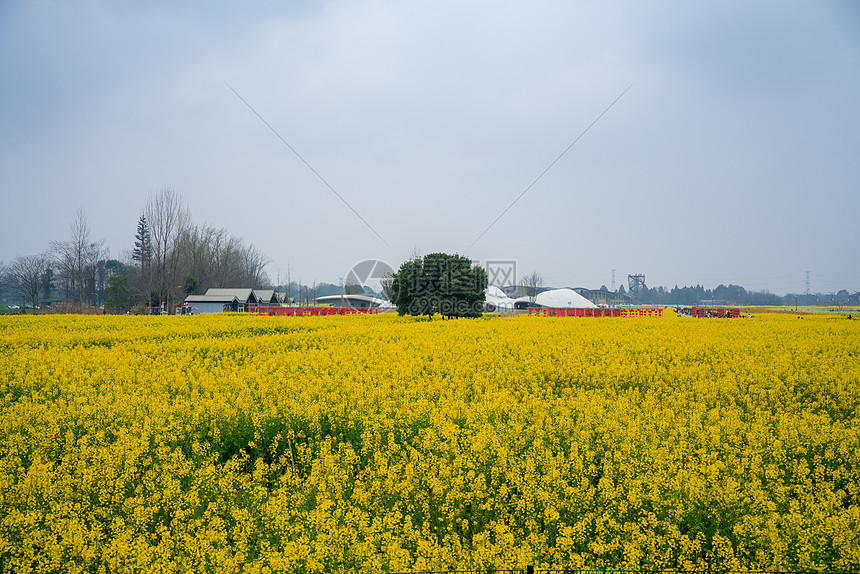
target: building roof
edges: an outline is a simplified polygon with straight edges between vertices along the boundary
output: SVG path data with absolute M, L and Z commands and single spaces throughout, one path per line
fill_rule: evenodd
M 546 291 L 537 294 L 535 301 L 536 304 L 544 307 L 555 308 L 597 308 L 597 306 L 571 289 L 564 288 Z
M 385 307 L 390 305 L 388 301 L 380 298 L 359 294 L 345 294 L 341 295 L 333 295 L 318 297 L 314 300 L 319 303 L 335 303 L 346 302 L 348 301 L 366 303 L 375 306 L 380 306 Z
M 190 295 L 185 298 L 185 303 L 225 303 L 240 302 L 235 295 L 211 295 L 207 293 L 206 295 Z
M 275 304 L 279 303 L 277 293 L 273 290 L 255 290 L 248 288 L 209 288 L 205 295 L 192 295 L 186 298 L 185 302 L 215 303 L 219 302 L 230 303 L 235 302 L 247 305 L 260 303 L 265 304 Z
M 252 289 L 248 288 L 209 288 L 206 293 L 207 296 L 236 297 L 239 302 L 243 303 L 247 303 L 253 298 L 256 303 L 256 298 Z
M 507 296 L 501 289 L 496 286 L 488 286 L 485 292 L 485 308 L 492 308 L 492 310 L 504 310 L 513 309 L 515 304 L 515 300 Z
M 486 296 L 490 297 L 503 298 L 509 297 L 498 287 L 493 285 L 489 285 L 485 291 Z
M 279 303 L 278 297 L 274 290 L 266 289 L 259 290 L 254 290 L 258 303 Z

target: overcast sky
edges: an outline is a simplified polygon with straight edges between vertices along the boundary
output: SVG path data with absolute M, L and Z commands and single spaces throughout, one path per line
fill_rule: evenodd
M 221 226 L 267 253 L 271 278 L 337 283 L 359 261 L 376 257 L 396 267 L 414 251 L 462 253 L 478 260 L 515 260 L 520 274 L 540 271 L 549 285 L 594 287 L 625 284 L 628 274 L 645 273 L 648 286 L 732 283 L 779 293 L 804 291 L 807 270 L 812 291 L 860 290 L 860 5 L 853 1 L 693 2 L 261 2 L 251 7 L 229 3 L 14 1 L 0 2 L 0 262 L 46 250 L 50 241 L 67 239 L 76 208 L 83 207 L 95 237 L 105 238 L 115 258 L 132 247 L 137 221 L 148 196 L 166 185 L 183 194 L 195 222 Z M 361 219 L 236 96 L 227 83 L 357 212 Z M 529 190 L 530 185 L 599 117 L 599 121 Z M 528 192 L 500 219 L 486 230 L 527 188 Z

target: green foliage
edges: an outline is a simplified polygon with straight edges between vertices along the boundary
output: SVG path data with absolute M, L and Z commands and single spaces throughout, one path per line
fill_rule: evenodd
M 246 314 L 185 317 L 7 317 L 0 327 L 0 572 L 404 572 L 515 568 L 531 562 L 545 571 L 847 572 L 860 562 L 860 390 L 858 386 L 860 322 L 819 315 L 800 322 L 791 315 L 761 313 L 751 321 L 697 321 L 673 317 L 601 320 L 488 317 L 478 322 L 420 322 L 387 314 L 271 320 Z
M 183 283 L 183 291 L 187 297 L 192 294 L 197 290 L 199 282 L 197 278 L 192 276 L 185 276 Z
M 464 317 L 477 317 L 482 315 L 488 276 L 481 266 L 472 266 L 471 260 L 466 256 L 435 253 L 420 258 L 415 258 L 403 263 L 392 279 L 390 288 L 392 299 L 400 315 L 408 314 L 413 316 L 424 315 L 430 317 L 437 312 L 447 318 Z
M 41 282 L 41 287 L 42 295 L 44 299 L 50 300 L 55 288 L 55 280 L 53 268 L 47 267 L 42 275 Z
M 147 269 L 152 257 L 152 247 L 150 229 L 148 223 L 144 214 L 141 214 L 138 224 L 137 231 L 135 235 L 135 246 L 132 255 L 132 259 L 142 268 Z
M 107 286 L 106 291 L 107 299 L 105 304 L 106 308 L 118 311 L 126 311 L 129 306 L 129 287 L 127 275 L 111 275 L 107 280 Z

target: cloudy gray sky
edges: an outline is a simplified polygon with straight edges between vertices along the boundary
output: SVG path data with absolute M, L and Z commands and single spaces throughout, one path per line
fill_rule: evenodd
M 95 235 L 106 239 L 114 257 L 131 247 L 138 217 L 148 196 L 167 185 L 182 193 L 196 222 L 222 227 L 261 248 L 271 259 L 270 276 L 336 282 L 358 261 L 375 257 L 396 266 L 412 252 L 460 252 L 479 260 L 517 260 L 520 273 L 539 270 L 551 285 L 596 287 L 643 272 L 650 286 L 731 283 L 782 293 L 803 291 L 808 270 L 812 291 L 860 290 L 860 10 L 855 2 L 460 2 L 265 2 L 237 7 L 230 3 L 13 1 L 0 2 L 0 262 L 47 249 L 50 241 L 66 239 L 77 207 L 83 207 Z M 632 83 L 633 87 L 475 244 L 475 239 Z M 225 84 L 232 86 L 370 225 L 370 230 Z

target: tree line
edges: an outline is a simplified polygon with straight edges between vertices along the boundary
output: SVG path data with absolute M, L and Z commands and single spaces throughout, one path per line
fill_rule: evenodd
M 845 288 L 834 294 L 789 294 L 782 296 L 766 291 L 747 290 L 739 285 L 727 285 L 721 284 L 712 289 L 707 289 L 700 285 L 680 287 L 676 286 L 670 289 L 661 286 L 654 288 L 645 287 L 630 297 L 630 303 L 652 305 L 701 305 L 714 304 L 746 306 L 792 306 L 796 305 L 809 306 L 823 305 L 834 306 L 855 305 L 860 301 L 860 293 L 851 294 Z M 625 291 L 622 285 L 618 292 L 624 296 Z
M 700 285 L 679 287 L 677 285 L 670 289 L 661 286 L 654 288 L 644 287 L 636 293 L 632 294 L 632 302 L 650 305 L 697 305 L 711 303 L 730 304 L 746 306 L 777 306 L 782 304 L 782 299 L 777 295 L 768 292 L 748 291 L 743 286 L 719 284 L 715 289 L 707 289 Z M 619 289 L 623 292 L 624 286 Z
M 100 307 L 117 312 L 129 311 L 148 312 L 151 307 L 171 312 L 187 295 L 203 293 L 210 287 L 244 287 L 259 288 L 269 283 L 266 268 L 269 260 L 259 249 L 223 229 L 192 222 L 190 211 L 181 194 L 169 187 L 165 187 L 147 198 L 137 223 L 133 249 L 117 259 L 111 257 L 105 239 L 95 239 L 84 211 L 80 208 L 71 223 L 69 240 L 50 241 L 49 249 L 39 254 L 19 256 L 7 265 L 0 265 L 0 285 L 16 294 L 31 307 L 36 308 L 42 303 L 63 303 L 83 307 Z

